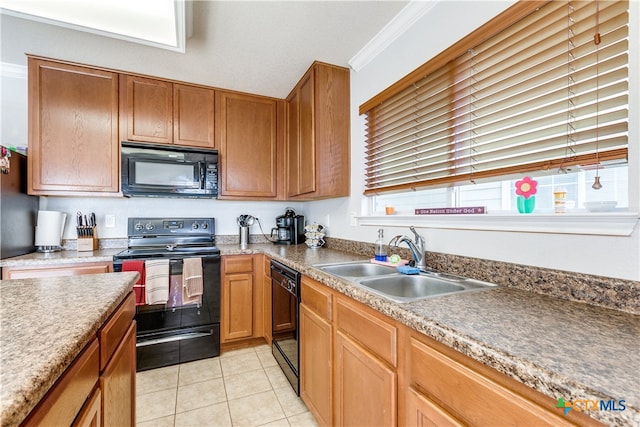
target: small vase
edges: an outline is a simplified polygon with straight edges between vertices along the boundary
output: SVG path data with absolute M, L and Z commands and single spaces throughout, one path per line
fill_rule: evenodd
M 528 198 L 526 198 L 522 196 L 518 196 L 517 199 L 517 204 L 518 212 L 521 213 L 531 213 L 534 211 L 535 205 L 535 196 L 532 196 Z

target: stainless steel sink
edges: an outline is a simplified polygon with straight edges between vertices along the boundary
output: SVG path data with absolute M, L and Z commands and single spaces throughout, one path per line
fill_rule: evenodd
M 349 281 L 355 285 L 386 298 L 400 303 L 411 302 L 443 295 L 457 293 L 462 293 L 497 287 L 493 284 L 450 274 L 424 271 L 416 275 L 399 274 L 397 268 L 361 261 L 335 264 L 317 265 L 316 268 Z
M 355 263 L 348 263 L 318 266 L 319 269 L 334 275 L 344 277 L 369 277 L 397 273 L 396 268 L 368 262 L 359 262 Z
M 359 281 L 359 284 L 376 292 L 400 301 L 414 300 L 455 292 L 465 291 L 465 287 L 455 283 L 437 278 L 423 275 L 395 275 L 391 277 L 381 277 Z

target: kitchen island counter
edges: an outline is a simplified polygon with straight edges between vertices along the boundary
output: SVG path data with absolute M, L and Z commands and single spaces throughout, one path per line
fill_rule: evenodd
M 2 426 L 11 426 L 20 424 L 90 341 L 95 338 L 99 329 L 129 293 L 138 277 L 138 273 L 127 272 L 40 279 L 21 279 L 0 281 L 0 328 L 1 332 L 0 349 L 0 417 Z

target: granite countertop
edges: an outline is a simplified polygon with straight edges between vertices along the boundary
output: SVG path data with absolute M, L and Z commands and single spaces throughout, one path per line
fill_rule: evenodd
M 368 259 L 362 256 L 325 248 L 309 249 L 304 245 L 290 246 L 265 243 L 249 245 L 246 250 L 235 244 L 219 244 L 222 255 L 263 253 L 360 302 L 477 360 L 556 400 L 561 397 L 566 401 L 583 400 L 625 401 L 626 409 L 622 411 L 590 411 L 590 416 L 608 425 L 640 425 L 640 316 L 628 313 L 565 300 L 509 287 L 501 287 L 462 294 L 452 294 L 405 304 L 395 303 L 363 289 L 350 282 L 325 273 L 313 265 L 364 260 Z
M 39 279 L 21 279 L 0 281 L 0 329 L 1 333 L 0 348 L 0 423 L 3 427 L 19 425 L 88 343 L 95 337 L 98 330 L 124 299 L 137 279 L 138 273 L 127 272 Z
M 238 245 L 220 245 L 222 255 L 261 252 L 380 312 L 457 350 L 556 400 L 561 397 L 566 401 L 585 400 L 625 401 L 625 411 L 590 411 L 590 416 L 608 425 L 640 425 L 640 316 L 628 313 L 565 300 L 513 288 L 501 287 L 460 294 L 451 294 L 409 303 L 396 303 L 371 293 L 349 282 L 323 272 L 313 265 L 363 260 L 368 258 L 328 249 L 307 249 L 304 245 L 282 246 L 259 244 L 242 251 Z

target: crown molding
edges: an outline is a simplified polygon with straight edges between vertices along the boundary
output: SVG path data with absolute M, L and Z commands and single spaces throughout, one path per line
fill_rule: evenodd
M 351 69 L 357 72 L 365 66 L 412 26 L 417 21 L 433 8 L 439 0 L 419 1 L 421 0 L 411 0 L 400 12 L 357 53 L 348 62 Z
M 5 62 L 0 62 L 0 75 L 3 77 L 7 77 L 21 79 L 27 79 L 27 66 L 23 65 L 14 64 Z

